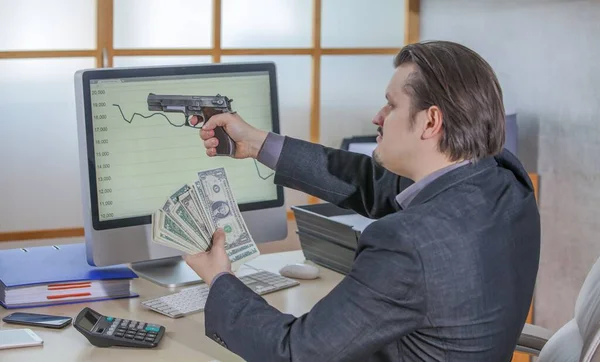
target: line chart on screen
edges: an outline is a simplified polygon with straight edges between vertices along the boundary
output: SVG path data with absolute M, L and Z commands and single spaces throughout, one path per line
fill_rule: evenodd
M 277 199 L 277 192 L 273 180 L 274 172 L 252 158 L 240 160 L 227 157 L 208 157 L 197 128 L 183 127 L 185 114 L 148 111 L 146 97 L 150 91 L 155 91 L 156 85 L 138 83 L 130 85 L 108 83 L 92 85 L 92 113 L 96 182 L 100 221 L 148 214 L 161 207 L 166 197 L 183 184 L 192 182 L 197 179 L 197 173 L 202 170 L 225 166 L 237 203 L 245 203 Z M 249 94 L 236 94 L 238 99 L 247 99 L 238 106 L 248 116 L 244 119 L 253 125 L 265 128 L 270 115 L 267 105 L 261 104 Z M 163 92 L 173 91 L 166 84 L 161 84 Z M 203 92 L 196 86 L 194 92 Z

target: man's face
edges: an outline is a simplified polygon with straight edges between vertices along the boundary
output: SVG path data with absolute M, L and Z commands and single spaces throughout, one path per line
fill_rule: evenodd
M 386 92 L 387 103 L 378 113 L 372 121 L 378 126 L 377 146 L 373 153 L 374 160 L 381 165 L 391 171 L 402 176 L 407 176 L 408 171 L 410 174 L 411 161 L 417 153 L 417 148 L 419 145 L 420 136 L 418 119 L 415 125 L 411 129 L 410 119 L 411 99 L 404 89 L 407 78 L 415 69 L 411 63 L 397 68 L 387 87 Z

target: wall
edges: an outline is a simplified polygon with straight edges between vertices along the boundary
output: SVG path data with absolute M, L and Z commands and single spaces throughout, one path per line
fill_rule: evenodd
M 542 243 L 541 258 L 534 309 L 534 319 L 536 323 L 555 330 L 572 317 L 577 293 L 587 273 L 600 253 L 598 210 L 600 206 L 600 121 L 600 20 L 600 1 L 515 1 L 421 0 L 421 39 L 440 39 L 457 41 L 477 51 L 488 60 L 497 72 L 506 95 L 507 107 L 517 110 L 520 131 L 518 155 L 529 171 L 540 173 L 540 208 L 542 219 Z

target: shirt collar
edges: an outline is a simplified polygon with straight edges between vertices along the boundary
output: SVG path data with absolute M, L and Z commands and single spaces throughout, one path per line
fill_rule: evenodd
M 422 179 L 412 184 L 401 192 L 396 196 L 396 200 L 402 209 L 406 209 L 410 203 L 423 188 L 439 177 L 455 169 L 472 162 L 470 160 L 466 160 L 445 167 L 435 171 L 430 174 L 426 176 Z

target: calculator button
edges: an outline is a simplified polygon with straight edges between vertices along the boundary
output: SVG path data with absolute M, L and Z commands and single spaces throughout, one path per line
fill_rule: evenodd
M 123 328 L 120 327 L 116 329 L 117 332 L 121 332 L 124 333 L 127 331 L 125 330 L 127 329 Z
M 116 332 L 114 335 L 116 337 L 124 337 L 124 333 L 120 332 Z
M 154 338 L 147 337 L 144 339 L 146 342 L 150 342 L 150 343 L 154 342 Z
M 144 339 L 144 337 L 140 336 L 135 336 L 135 337 L 134 339 L 139 341 L 143 341 Z
M 158 327 L 152 326 L 148 325 L 150 326 L 146 326 L 145 330 L 149 332 L 159 332 L 160 329 Z
M 106 317 L 106 320 L 109 322 L 111 322 L 115 319 L 112 317 Z
M 134 337 L 134 335 L 130 334 L 126 334 L 125 333 L 124 338 L 131 339 L 135 338 Z

